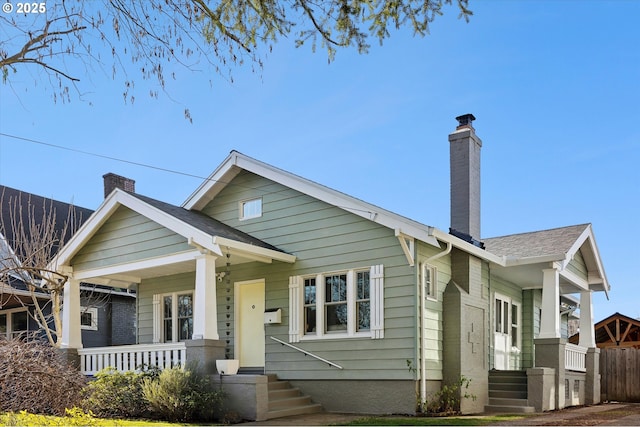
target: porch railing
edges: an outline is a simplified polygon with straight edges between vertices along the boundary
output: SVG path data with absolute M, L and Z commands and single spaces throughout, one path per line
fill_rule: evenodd
M 565 347 L 565 369 L 575 371 L 582 372 L 586 372 L 586 358 L 587 348 L 572 344 L 567 343 Z
M 119 371 L 134 371 L 139 370 L 144 366 L 153 366 L 161 369 L 179 366 L 184 366 L 186 361 L 186 347 L 184 342 L 160 344 L 147 344 L 103 347 L 89 348 L 77 350 L 80 357 L 81 372 L 87 375 L 93 375 L 102 369 L 108 367 L 112 367 Z

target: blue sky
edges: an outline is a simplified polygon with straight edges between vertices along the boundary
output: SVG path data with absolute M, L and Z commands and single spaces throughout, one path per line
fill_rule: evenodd
M 33 86 L 34 73 L 21 69 L 12 85 L 0 84 L 0 132 L 46 143 L 207 177 L 232 149 L 442 230 L 449 228 L 449 159 L 448 134 L 456 128 L 456 115 L 474 113 L 476 131 L 482 140 L 482 235 L 488 237 L 591 222 L 612 290 L 609 302 L 601 294 L 595 297 L 595 321 L 617 312 L 640 318 L 639 276 L 640 244 L 635 236 L 640 218 L 640 70 L 640 2 L 629 0 L 607 1 L 550 1 L 470 0 L 474 14 L 469 24 L 457 19 L 457 10 L 451 6 L 432 25 L 430 35 L 422 39 L 405 30 L 396 32 L 380 48 L 375 41 L 367 56 L 341 50 L 331 65 L 323 51 L 312 53 L 310 47 L 294 48 L 292 42 L 283 39 L 266 58 L 263 72 L 255 74 L 249 66 L 233 69 L 234 83 L 210 73 L 176 70 L 177 78 L 157 100 L 147 98 L 148 84 L 137 81 L 135 104 L 123 103 L 121 83 L 98 69 L 82 76 L 83 101 L 74 96 L 70 104 L 54 104 L 45 81 Z M 112 172 L 134 178 L 139 193 L 180 205 L 202 181 L 194 178 L 0 136 L 0 183 L 95 210 L 102 200 L 102 174 Z M 185 106 L 192 112 L 193 124 L 182 117 Z

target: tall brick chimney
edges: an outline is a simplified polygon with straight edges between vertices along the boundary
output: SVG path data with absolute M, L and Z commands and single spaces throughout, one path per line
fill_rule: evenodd
M 108 173 L 103 175 L 104 187 L 104 197 L 106 198 L 111 192 L 117 188 L 130 192 L 135 192 L 135 181 L 129 178 L 124 177 L 113 173 Z
M 480 211 L 481 207 L 480 202 L 480 154 L 482 143 L 475 133 L 472 123 L 475 118 L 471 113 L 456 117 L 459 123 L 456 130 L 449 135 L 450 149 L 450 173 L 451 187 L 450 194 L 451 212 L 450 233 L 478 246 L 481 246 Z

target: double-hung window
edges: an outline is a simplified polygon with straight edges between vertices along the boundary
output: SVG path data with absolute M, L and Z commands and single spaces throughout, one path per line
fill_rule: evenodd
M 423 290 L 425 298 L 435 300 L 437 299 L 437 287 L 436 268 L 428 264 L 424 263 L 422 266 L 422 282 Z
M 303 276 L 290 277 L 290 309 L 293 314 L 290 323 L 290 340 L 296 342 L 300 339 L 335 338 L 365 336 L 376 338 L 383 338 L 383 280 L 382 265 L 369 268 L 341 271 Z
M 158 295 L 154 295 L 154 342 L 174 342 L 188 340 L 192 338 L 193 332 L 193 293 L 171 293 Z

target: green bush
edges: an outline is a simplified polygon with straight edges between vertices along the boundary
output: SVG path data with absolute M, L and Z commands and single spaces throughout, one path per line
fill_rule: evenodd
M 428 414 L 451 415 L 459 414 L 460 410 L 460 404 L 462 399 L 471 399 L 475 401 L 477 397 L 469 393 L 468 389 L 470 385 L 471 379 L 461 376 L 459 380 L 455 383 L 447 385 L 443 385 L 439 391 L 434 393 L 424 402 L 420 405 L 422 411 Z
M 81 403 L 82 408 L 90 411 L 97 416 L 107 418 L 141 418 L 150 416 L 149 406 L 142 391 L 142 385 L 145 380 L 152 380 L 158 376 L 157 368 L 141 372 L 119 372 L 110 366 L 97 373 L 94 380 L 89 383 L 83 391 L 84 398 Z
M 172 368 L 163 370 L 156 379 L 148 378 L 144 379 L 142 386 L 143 395 L 148 403 L 152 416 L 173 422 L 210 421 L 219 417 L 223 400 L 223 392 L 219 390 L 214 390 L 209 378 L 193 369 Z

